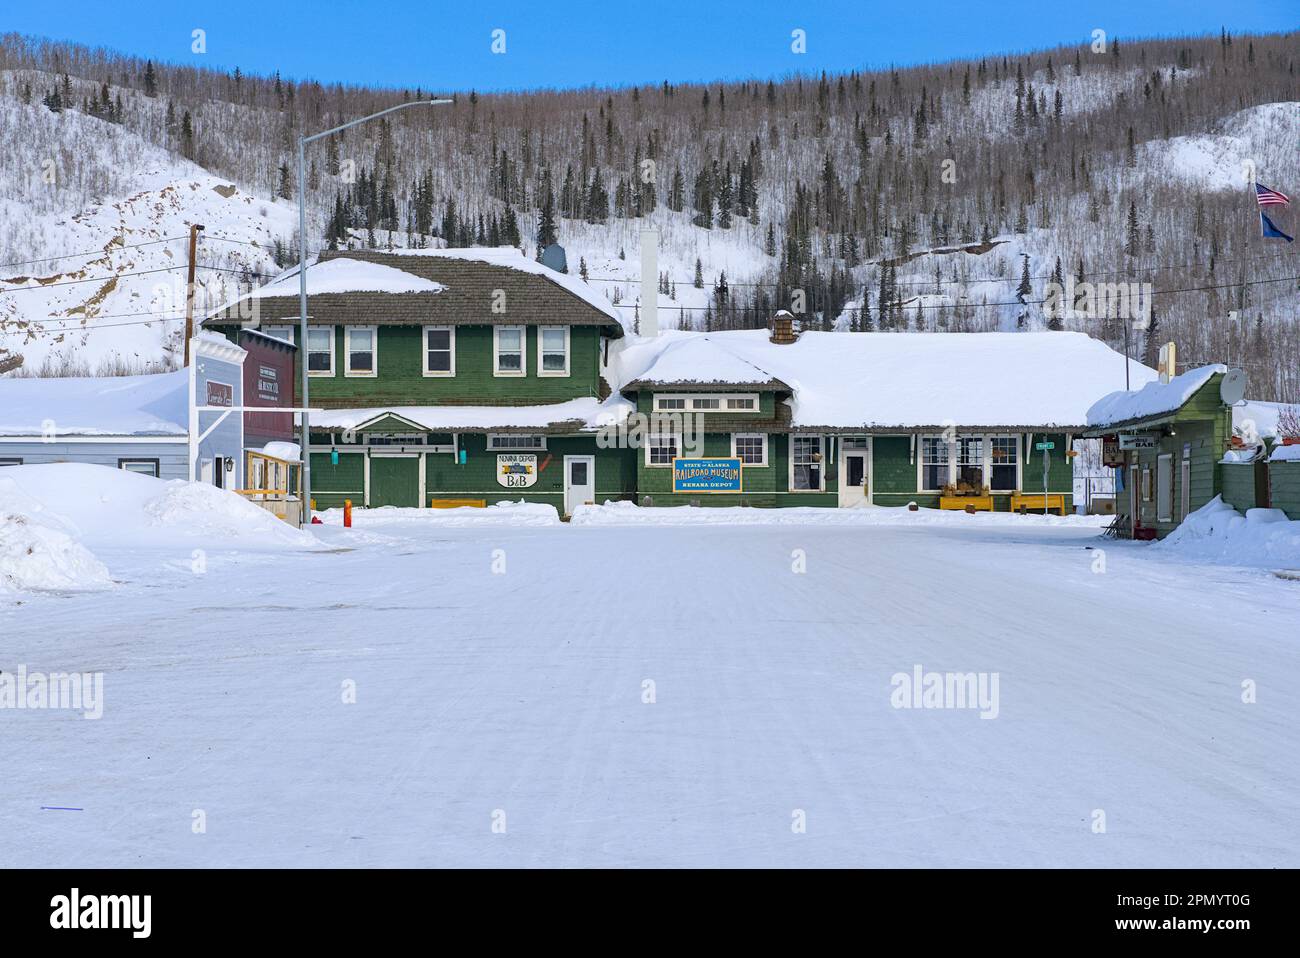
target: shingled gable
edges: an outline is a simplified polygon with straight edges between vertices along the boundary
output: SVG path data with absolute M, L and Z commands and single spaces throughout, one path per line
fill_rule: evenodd
M 621 338 L 625 331 L 611 308 L 601 306 L 595 291 L 586 297 L 571 287 L 580 280 L 562 275 L 548 276 L 548 270 L 509 249 L 412 251 L 341 250 L 321 252 L 318 264 L 344 259 L 381 265 L 441 285 L 444 289 L 416 292 L 388 292 L 363 289 L 309 294 L 309 315 L 314 324 L 421 325 L 507 325 L 522 324 L 599 326 L 609 338 Z M 269 324 L 298 316 L 297 282 L 287 281 L 284 296 L 272 295 L 264 288 L 258 297 L 261 321 Z M 208 326 L 225 326 L 240 319 L 232 303 L 212 313 L 203 323 Z M 493 312 L 493 304 L 500 301 L 497 290 L 504 292 L 505 312 Z

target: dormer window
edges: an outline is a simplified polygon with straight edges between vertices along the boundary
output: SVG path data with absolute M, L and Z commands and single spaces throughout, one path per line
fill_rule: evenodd
M 658 394 L 654 395 L 654 411 L 757 413 L 760 409 L 759 396 L 755 393 L 733 394 L 712 393 L 708 394 Z

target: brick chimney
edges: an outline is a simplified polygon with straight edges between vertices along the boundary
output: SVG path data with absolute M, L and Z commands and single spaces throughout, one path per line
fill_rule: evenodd
M 795 342 L 797 338 L 794 328 L 794 317 L 789 311 L 782 309 L 774 315 L 770 340 L 773 344 L 790 344 Z

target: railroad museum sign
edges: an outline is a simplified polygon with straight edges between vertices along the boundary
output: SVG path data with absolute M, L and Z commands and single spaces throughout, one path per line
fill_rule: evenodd
M 742 493 L 742 466 L 740 458 L 675 458 L 673 462 L 673 493 Z
M 500 485 L 511 488 L 524 488 L 533 486 L 537 479 L 537 454 L 497 454 L 497 480 Z

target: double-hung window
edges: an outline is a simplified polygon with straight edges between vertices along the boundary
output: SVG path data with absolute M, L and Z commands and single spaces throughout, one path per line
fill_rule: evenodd
M 737 433 L 732 436 L 732 456 L 741 460 L 744 465 L 751 466 L 767 466 L 767 435 L 762 433 L 750 434 Z
M 984 437 L 977 435 L 964 435 L 957 438 L 956 482 L 959 489 L 981 491 L 984 485 Z
M 949 482 L 949 444 L 943 437 L 933 436 L 921 437 L 921 446 L 922 488 L 926 490 L 939 490 Z
M 309 376 L 334 376 L 334 326 L 310 326 L 307 333 L 307 359 Z
M 294 327 L 286 324 L 262 326 L 260 331 L 266 335 L 289 343 L 295 342 Z
M 522 326 L 496 326 L 494 330 L 494 376 L 524 376 L 526 368 L 526 328 Z
M 570 336 L 569 326 L 541 326 L 538 331 L 539 341 L 539 361 L 538 375 L 544 377 L 564 377 L 569 375 Z
M 450 377 L 455 375 L 455 329 L 450 326 L 426 326 L 423 331 L 424 341 L 423 345 L 424 359 L 423 374 L 427 377 Z
M 681 444 L 680 437 L 674 434 L 654 434 L 646 436 L 646 466 L 654 466 L 671 467 L 674 459 L 678 457 Z
M 797 491 L 822 491 L 824 477 L 822 464 L 823 454 L 823 437 L 819 435 L 793 435 L 791 439 L 791 489 Z
M 1017 489 L 1019 439 L 1014 436 L 994 436 L 989 439 L 991 448 L 990 480 L 988 484 L 992 490 L 1004 491 Z
M 377 328 L 373 326 L 350 326 L 345 328 L 346 350 L 345 377 L 373 377 L 377 375 Z

